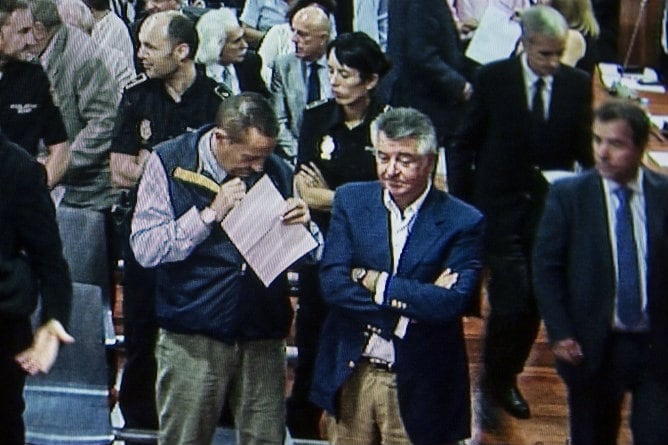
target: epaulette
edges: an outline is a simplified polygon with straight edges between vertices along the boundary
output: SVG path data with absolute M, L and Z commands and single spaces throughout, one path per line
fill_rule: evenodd
M 305 109 L 308 110 L 319 106 L 329 101 L 329 99 L 320 99 L 306 104 Z
M 141 84 L 147 80 L 148 80 L 148 76 L 144 73 L 141 73 L 133 79 L 127 83 L 124 89 L 128 90 L 136 86 Z
M 214 93 L 223 100 L 227 99 L 228 98 L 232 95 L 230 91 L 223 85 L 222 84 L 218 84 L 214 89 Z
M 216 182 L 209 178 L 201 174 L 188 170 L 184 169 L 180 167 L 176 167 L 172 172 L 172 176 L 176 179 L 199 186 L 208 190 L 214 193 L 218 193 L 220 186 Z

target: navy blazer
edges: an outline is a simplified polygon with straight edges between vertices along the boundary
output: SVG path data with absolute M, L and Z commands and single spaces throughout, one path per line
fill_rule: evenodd
M 470 436 L 470 399 L 467 360 L 461 322 L 461 317 L 477 289 L 481 267 L 481 251 L 483 227 L 482 215 L 475 209 L 441 191 L 433 189 L 427 195 L 402 254 L 397 273 L 388 280 L 383 305 L 375 304 L 366 289 L 350 279 L 351 268 L 362 267 L 392 273 L 392 263 L 388 212 L 382 200 L 383 187 L 379 182 L 348 184 L 337 188 L 321 269 L 321 282 L 324 299 L 330 309 L 322 331 L 311 396 L 315 403 L 331 413 L 336 413 L 336 399 L 339 388 L 351 374 L 367 341 L 365 334 L 368 324 L 378 328 L 381 336 L 394 341 L 396 356 L 395 366 L 401 415 L 411 441 L 417 445 L 429 445 L 461 439 Z M 431 283 L 448 267 L 460 275 L 452 289 L 444 289 Z M 393 336 L 393 331 L 401 314 L 414 320 L 403 339 Z
M 534 286 L 540 308 L 551 342 L 573 337 L 580 343 L 585 357 L 582 365 L 576 367 L 557 361 L 558 371 L 568 384 L 586 384 L 600 369 L 610 338 L 615 296 L 615 268 L 610 242 L 604 192 L 600 176 L 593 170 L 580 176 L 558 182 L 551 187 L 537 235 L 533 258 Z M 649 368 L 664 379 L 668 378 L 668 366 L 664 358 L 668 353 L 668 272 L 668 178 L 645 169 L 643 185 L 645 201 L 647 240 L 647 292 L 650 323 L 651 361 Z

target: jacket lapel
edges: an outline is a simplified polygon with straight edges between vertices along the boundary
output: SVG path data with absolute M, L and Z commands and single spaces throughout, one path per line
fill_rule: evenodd
M 446 215 L 446 205 L 448 197 L 436 192 L 432 188 L 419 211 L 417 218 L 405 245 L 398 267 L 398 274 L 403 275 L 410 275 L 417 265 L 421 262 L 425 252 L 433 248 L 435 242 L 438 238 L 443 237 L 446 230 L 442 225 Z

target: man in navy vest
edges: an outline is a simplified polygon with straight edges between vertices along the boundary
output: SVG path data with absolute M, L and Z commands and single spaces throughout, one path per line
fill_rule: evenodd
M 137 204 L 132 226 L 131 245 L 138 261 L 143 267 L 157 267 L 156 311 L 159 332 L 156 350 L 158 373 L 156 388 L 160 430 L 159 444 L 210 443 L 228 389 L 241 443 L 282 444 L 285 425 L 284 393 L 285 377 L 285 342 L 292 316 L 285 273 L 266 287 L 249 267 L 219 223 L 244 196 L 248 187 L 264 172 L 284 197 L 292 191 L 292 176 L 288 166 L 272 154 L 278 133 L 278 123 L 270 104 L 257 93 L 243 93 L 226 99 L 219 108 L 216 123 L 160 144 L 150 156 L 139 186 Z M 288 198 L 283 224 L 310 224 L 309 208 L 301 199 Z M 202 183 L 214 184 L 218 192 L 202 187 Z M 199 178 L 195 182 L 184 176 Z M 186 170 L 188 175 L 175 173 Z

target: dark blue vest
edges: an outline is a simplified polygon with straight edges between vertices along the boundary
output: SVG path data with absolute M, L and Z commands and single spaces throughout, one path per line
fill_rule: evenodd
M 288 332 L 292 315 L 285 274 L 280 275 L 268 288 L 264 286 L 220 227 L 214 226 L 209 237 L 199 244 L 186 259 L 178 262 L 161 264 L 157 269 L 156 309 L 159 326 L 172 332 L 202 334 L 228 343 L 246 340 L 284 338 Z M 193 133 L 188 133 L 159 145 L 156 150 L 166 171 L 171 201 L 176 219 L 194 206 L 200 210 L 210 204 L 214 197 L 213 193 L 196 185 L 174 179 L 171 174 L 177 166 L 195 172 L 198 164 L 198 152 L 197 147 L 199 139 L 212 126 L 206 126 Z M 291 194 L 292 180 L 290 169 L 277 157 L 272 154 L 265 163 L 265 172 L 283 195 L 287 197 Z

